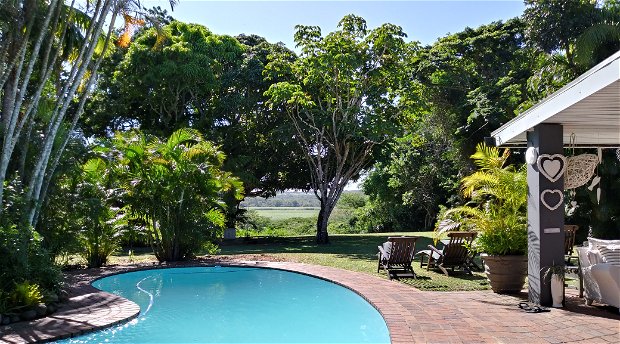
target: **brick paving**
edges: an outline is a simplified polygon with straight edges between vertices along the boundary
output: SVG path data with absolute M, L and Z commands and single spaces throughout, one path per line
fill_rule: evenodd
M 574 291 L 567 290 L 567 300 L 565 308 L 543 313 L 525 313 L 516 306 L 528 296 L 524 293 L 512 296 L 495 294 L 490 291 L 444 292 L 421 291 L 396 281 L 392 281 L 371 275 L 327 267 L 289 262 L 255 261 L 245 261 L 224 258 L 203 260 L 189 264 L 173 264 L 165 266 L 228 265 L 269 267 L 303 273 L 329 280 L 354 290 L 377 308 L 386 321 L 393 344 L 425 343 L 620 343 L 620 316 L 616 308 L 600 306 L 595 307 L 585 306 Z M 76 271 L 66 274 L 70 300 L 56 312 L 47 318 L 0 327 L 0 342 L 15 343 L 45 341 L 73 336 L 112 325 L 137 316 L 139 309 L 135 303 L 91 287 L 90 282 L 96 278 L 116 273 L 151 267 L 142 265 Z

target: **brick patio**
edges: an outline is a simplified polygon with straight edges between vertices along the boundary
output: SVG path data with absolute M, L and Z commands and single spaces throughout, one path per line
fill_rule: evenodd
M 620 343 L 620 316 L 617 309 L 609 307 L 590 307 L 583 305 L 583 300 L 577 298 L 576 292 L 568 291 L 566 308 L 543 313 L 525 313 L 516 306 L 526 298 L 526 293 L 516 296 L 498 295 L 489 291 L 445 292 L 420 291 L 407 285 L 370 275 L 327 267 L 286 262 L 223 260 L 203 260 L 190 265 L 232 265 L 270 267 L 303 273 L 334 281 L 357 292 L 370 302 L 381 312 L 388 326 L 393 344 L 417 343 Z M 135 303 L 91 287 L 90 282 L 96 278 L 107 275 L 151 266 L 142 265 L 75 271 L 66 275 L 71 299 L 51 316 L 46 318 L 0 327 L 0 341 L 10 343 L 45 341 L 73 336 L 112 325 L 137 316 L 139 309 Z M 167 267 L 189 265 L 185 264 L 174 264 Z

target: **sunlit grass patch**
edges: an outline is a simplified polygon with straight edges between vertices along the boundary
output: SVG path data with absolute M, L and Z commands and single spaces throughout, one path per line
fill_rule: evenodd
M 295 218 L 304 218 L 317 217 L 319 212 L 319 208 L 307 207 L 252 207 L 247 209 L 257 212 L 258 215 L 268 218 L 272 220 L 281 220 Z

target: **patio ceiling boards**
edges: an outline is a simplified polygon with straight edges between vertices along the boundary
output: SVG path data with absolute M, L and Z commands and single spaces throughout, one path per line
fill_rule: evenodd
M 511 147 L 527 147 L 526 133 L 541 123 L 563 125 L 563 142 L 566 147 L 570 144 L 571 137 L 574 133 L 575 140 L 574 145 L 580 147 L 620 147 L 620 50 L 567 85 L 543 100 L 535 106 L 502 126 L 491 134 L 496 146 Z

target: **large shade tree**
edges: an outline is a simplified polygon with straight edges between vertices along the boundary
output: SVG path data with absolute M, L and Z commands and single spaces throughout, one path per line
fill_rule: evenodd
M 420 117 L 425 125 L 413 128 L 427 137 L 448 138 L 456 157 L 461 157 L 460 161 L 454 161 L 465 175 L 473 166 L 468 158 L 474 151 L 474 147 L 499 126 L 512 118 L 518 113 L 520 104 L 529 98 L 527 81 L 532 74 L 535 62 L 533 49 L 526 49 L 523 34 L 525 28 L 523 22 L 517 19 L 513 19 L 506 22 L 496 22 L 476 28 L 466 28 L 464 31 L 443 37 L 430 47 L 421 51 L 412 62 L 413 77 L 412 84 L 419 87 L 410 87 L 412 101 L 407 103 L 407 111 L 414 117 Z
M 94 135 L 103 136 L 115 130 L 126 130 L 136 126 L 145 132 L 162 137 L 168 135 L 178 128 L 191 127 L 199 131 L 209 140 L 215 142 L 228 157 L 223 168 L 241 178 L 244 184 L 244 195 L 250 197 L 259 196 L 268 197 L 289 188 L 308 189 L 306 165 L 290 135 L 289 124 L 284 116 L 280 116 L 281 108 L 267 106 L 267 97 L 263 94 L 274 80 L 266 81 L 262 74 L 270 54 L 295 54 L 280 44 L 273 44 L 256 35 L 240 35 L 236 38 L 212 34 L 205 26 L 173 22 L 163 27 L 163 39 L 158 39 L 156 28 L 147 29 L 137 35 L 129 50 L 119 49 L 105 63 L 99 89 L 89 107 L 93 115 L 87 119 L 85 129 Z M 239 208 L 239 201 L 228 197 L 227 226 L 233 227 L 243 210 Z
M 299 59 L 292 59 L 287 55 L 273 56 L 269 66 L 269 75 L 290 75 L 290 80 L 273 84 L 267 92 L 273 105 L 284 105 L 285 111 L 295 130 L 294 136 L 302 149 L 310 170 L 311 186 L 320 202 L 320 210 L 317 221 L 317 244 L 329 243 L 327 228 L 329 218 L 346 184 L 363 170 L 371 166 L 378 147 L 399 130 L 398 124 L 399 110 L 395 101 L 403 70 L 403 55 L 408 48 L 403 39 L 405 35 L 399 26 L 385 24 L 373 30 L 367 29 L 365 19 L 349 14 L 339 22 L 338 30 L 322 37 L 320 27 L 296 25 L 295 41 L 301 52 Z
M 555 61 L 564 63 L 573 74 L 570 79 L 572 79 L 603 59 L 620 49 L 620 5 L 617 0 L 604 0 L 600 1 L 580 0 L 525 0 L 526 7 L 523 18 L 527 25 L 527 33 L 528 43 L 550 54 L 561 53 L 557 54 Z
M 114 88 L 102 91 L 112 93 L 105 100 L 110 99 L 115 102 L 102 110 L 111 112 L 120 128 L 124 124 L 118 122 L 118 118 L 124 119 L 155 135 L 166 136 L 179 128 L 188 127 L 198 128 L 211 126 L 218 119 L 214 112 L 219 100 L 218 95 L 224 84 L 239 68 L 242 58 L 243 49 L 237 40 L 230 36 L 212 34 L 205 26 L 174 21 L 160 29 L 152 28 L 145 31 L 132 43 L 128 51 L 114 72 Z
M 528 83 L 538 62 L 535 50 L 526 48 L 523 38 L 525 27 L 522 21 L 514 19 L 506 22 L 496 22 L 444 36 L 430 46 L 419 49 L 406 61 L 411 78 L 399 101 L 407 120 L 405 124 L 406 135 L 390 145 L 364 183 L 364 189 L 371 199 L 365 213 L 376 220 L 368 222 L 374 227 L 397 230 L 430 230 L 441 204 L 452 205 L 459 203 L 458 191 L 458 179 L 474 168 L 470 158 L 475 146 L 502 124 L 515 116 L 523 102 L 530 99 L 531 94 Z

